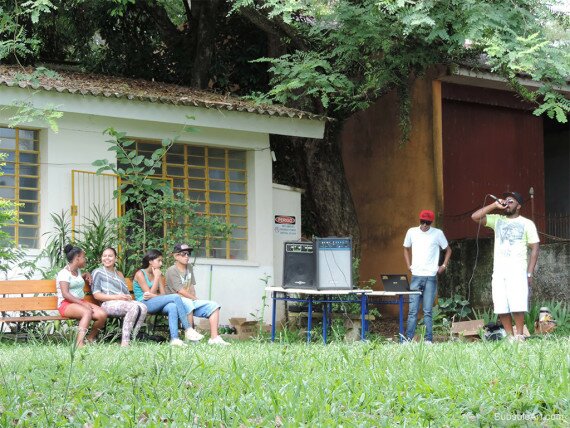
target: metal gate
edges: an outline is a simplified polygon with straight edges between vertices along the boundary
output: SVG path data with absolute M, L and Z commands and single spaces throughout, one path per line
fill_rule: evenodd
M 108 216 L 111 218 L 115 218 L 121 215 L 121 206 L 118 198 L 114 198 L 114 192 L 119 189 L 120 179 L 118 176 L 111 174 L 98 174 L 86 171 L 72 170 L 72 204 L 71 208 L 72 234 L 72 238 L 75 239 L 75 233 L 80 233 L 84 226 L 95 219 L 98 215 Z

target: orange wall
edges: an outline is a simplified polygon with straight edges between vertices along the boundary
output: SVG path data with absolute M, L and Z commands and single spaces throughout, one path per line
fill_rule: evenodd
M 434 159 L 433 131 L 432 82 L 434 75 L 416 80 L 411 91 L 412 103 L 411 121 L 412 125 L 410 141 L 402 146 L 400 139 L 398 99 L 394 91 L 386 95 L 365 111 L 355 114 L 344 123 L 341 136 L 343 160 L 348 182 L 352 193 L 361 231 L 361 280 L 377 279 L 381 273 L 399 273 L 407 271 L 403 256 L 403 239 L 408 228 L 419 224 L 418 215 L 423 208 L 436 211 L 436 201 L 438 197 L 438 176 L 441 183 L 441 174 L 436 172 L 436 163 Z M 375 288 L 382 289 L 379 282 Z

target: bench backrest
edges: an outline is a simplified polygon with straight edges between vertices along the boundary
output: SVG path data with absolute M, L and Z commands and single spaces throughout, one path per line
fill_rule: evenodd
M 14 280 L 0 281 L 0 312 L 7 311 L 24 311 L 57 310 L 57 298 L 56 283 L 55 279 L 45 279 L 41 280 Z M 86 284 L 84 288 L 85 296 L 85 300 L 97 304 L 101 303 L 94 299 L 92 295 L 90 286 Z M 132 281 L 127 278 L 126 283 L 129 290 L 132 295 Z

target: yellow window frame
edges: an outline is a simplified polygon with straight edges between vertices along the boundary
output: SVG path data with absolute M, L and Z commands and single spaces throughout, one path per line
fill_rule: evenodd
M 182 148 L 182 153 L 167 153 L 162 163 L 162 178 L 172 178 L 174 193 L 182 192 L 186 198 L 196 203 L 204 205 L 204 214 L 210 216 L 224 217 L 226 224 L 231 224 L 231 217 L 242 218 L 244 226 L 239 226 L 238 229 L 243 231 L 244 236 L 239 238 L 232 237 L 225 240 L 224 256 L 225 260 L 231 258 L 231 241 L 245 241 L 245 248 L 238 250 L 243 255 L 243 259 L 247 259 L 248 224 L 247 219 L 247 159 L 245 155 L 245 150 L 194 145 L 178 143 L 177 149 Z M 244 153 L 244 168 L 230 168 L 231 152 Z M 211 257 L 215 249 L 212 245 L 216 238 L 210 238 L 205 241 L 205 257 Z M 139 144 L 159 145 L 161 141 L 133 138 L 136 142 L 136 148 L 139 152 Z M 223 170 L 225 179 L 218 180 L 210 178 L 210 171 Z M 225 197 L 225 203 L 212 202 L 210 194 L 223 193 Z M 231 203 L 231 194 L 244 195 L 245 203 Z M 168 167 L 181 167 L 183 171 L 182 175 L 168 175 Z M 168 154 L 183 157 L 183 164 L 168 162 Z M 225 214 L 212 213 L 212 206 L 224 204 Z M 190 183 L 193 180 L 204 181 L 204 189 L 191 188 Z M 230 172 L 236 172 L 243 173 L 244 180 L 230 180 Z M 193 200 L 189 194 L 193 192 L 204 192 L 204 200 Z M 212 182 L 223 182 L 224 191 L 210 189 Z M 224 159 L 223 167 L 210 165 L 211 159 Z M 244 214 L 232 214 L 231 206 L 243 207 Z M 204 162 L 203 166 L 190 163 L 190 158 L 203 158 Z M 232 191 L 231 186 L 234 182 L 243 185 L 243 191 Z M 189 173 L 190 169 L 204 171 L 203 177 L 194 176 Z M 197 155 L 189 152 L 196 148 L 203 149 L 203 155 Z M 223 158 L 218 156 L 210 156 L 211 151 L 223 151 Z M 183 187 L 175 186 L 174 180 L 183 180 Z
M 14 174 L 4 174 L 5 177 L 14 177 L 14 186 L 0 186 L 0 188 L 14 188 L 14 198 L 5 198 L 15 203 L 16 207 L 16 216 L 19 221 L 20 215 L 24 215 L 37 217 L 36 225 L 27 225 L 18 221 L 16 223 L 5 225 L 14 228 L 14 241 L 17 245 L 21 245 L 20 238 L 20 233 L 21 229 L 34 229 L 36 232 L 36 246 L 31 248 L 38 248 L 40 244 L 40 240 L 41 198 L 40 189 L 41 185 L 40 181 L 41 177 L 40 171 L 41 161 L 39 130 L 17 127 L 16 126 L 14 138 L 15 144 L 14 149 L 4 149 L 0 145 L 0 152 L 5 153 L 14 152 L 14 162 L 5 162 L 14 164 Z M 37 142 L 38 146 L 38 150 L 22 150 L 20 147 L 20 140 Z M 37 175 L 20 175 L 22 165 L 29 165 L 37 167 Z M 31 190 L 37 192 L 37 200 L 20 198 L 20 190 Z M 37 163 L 23 162 L 20 161 L 21 155 L 28 153 L 37 155 Z M 20 186 L 20 178 L 31 178 L 36 180 L 36 187 Z M 30 212 L 26 211 L 26 202 L 37 203 L 37 212 Z M 20 131 L 29 131 L 34 133 L 34 139 L 20 137 Z M 7 130 L 11 128 L 1 127 Z M 27 236 L 26 239 L 31 239 Z

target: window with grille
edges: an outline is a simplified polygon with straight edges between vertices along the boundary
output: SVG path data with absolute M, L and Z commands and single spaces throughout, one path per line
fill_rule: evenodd
M 39 132 L 34 130 L 0 128 L 0 153 L 4 153 L 8 156 L 4 160 L 5 164 L 1 169 L 4 175 L 0 176 L 0 197 L 10 200 L 21 205 L 18 209 L 19 223 L 4 226 L 3 230 L 11 236 L 19 246 L 26 248 L 39 248 L 40 203 L 39 148 Z
M 172 179 L 175 194 L 181 192 L 191 201 L 198 204 L 198 211 L 204 214 L 221 218 L 228 224 L 236 225 L 229 239 L 211 239 L 206 242 L 204 247 L 196 250 L 196 254 L 200 257 L 235 259 L 247 259 L 247 186 L 246 151 L 240 150 L 207 147 L 183 144 L 175 144 L 167 153 L 162 166 L 162 177 Z M 139 154 L 149 155 L 160 146 L 160 142 L 136 140 L 136 149 Z

